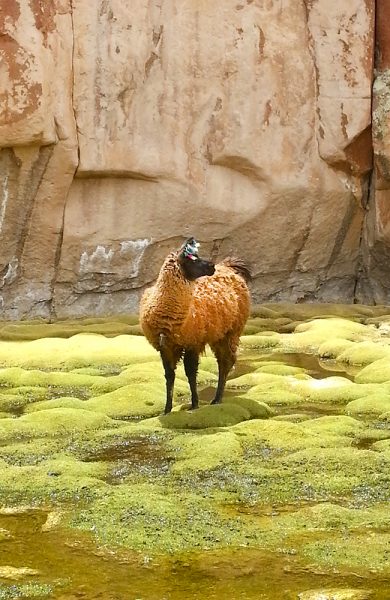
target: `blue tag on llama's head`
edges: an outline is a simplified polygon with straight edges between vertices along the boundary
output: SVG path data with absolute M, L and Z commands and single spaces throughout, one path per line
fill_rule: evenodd
M 185 243 L 183 247 L 182 254 L 185 257 L 190 259 L 191 260 L 197 260 L 198 256 L 198 251 L 200 244 L 193 237 L 188 239 Z

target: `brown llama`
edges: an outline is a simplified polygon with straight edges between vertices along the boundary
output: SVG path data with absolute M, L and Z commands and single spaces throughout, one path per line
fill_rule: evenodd
M 200 355 L 208 343 L 217 360 L 219 373 L 217 389 L 212 404 L 217 404 L 221 402 L 228 374 L 235 363 L 239 339 L 250 312 L 250 296 L 247 284 L 251 278 L 249 270 L 241 259 L 228 258 L 217 264 L 199 257 L 198 252 L 199 245 L 194 238 L 189 238 L 178 251 L 174 251 L 167 256 L 161 268 L 155 285 L 145 291 L 141 300 L 140 313 L 140 323 L 145 336 L 154 348 L 160 353 L 165 374 L 166 384 L 166 398 L 165 413 L 171 412 L 176 365 L 183 358 L 185 372 L 188 379 L 191 392 L 191 405 L 193 409 L 198 408 L 197 375 Z

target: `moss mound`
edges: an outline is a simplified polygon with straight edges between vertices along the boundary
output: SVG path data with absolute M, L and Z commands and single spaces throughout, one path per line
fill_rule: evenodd
M 76 435 L 89 430 L 96 430 L 110 426 L 115 426 L 116 423 L 104 415 L 78 409 L 68 408 L 54 408 L 43 411 L 35 412 L 24 415 L 17 419 L 2 419 L 0 422 L 0 436 L 3 441 L 15 439 L 51 436 L 67 436 Z
M 186 472 L 198 472 L 205 471 L 240 460 L 243 454 L 243 451 L 237 437 L 232 433 L 228 431 L 222 431 L 220 432 L 206 435 L 196 434 L 198 435 L 189 434 L 179 439 L 175 438 L 168 444 L 168 448 L 175 454 L 175 462 L 172 467 L 172 472 L 178 474 Z
M 345 410 L 347 414 L 356 415 L 380 415 L 385 412 L 390 410 L 390 394 L 380 393 L 373 394 L 366 397 L 357 399 L 347 404 Z
M 224 400 L 224 405 L 235 405 L 240 407 L 246 410 L 249 414 L 251 419 L 265 419 L 272 416 L 273 412 L 270 408 L 266 403 L 257 401 L 252 399 L 245 396 L 239 396 L 237 397 L 231 397 Z
M 385 358 L 390 359 L 390 346 L 382 343 L 370 341 L 366 341 L 364 342 L 356 343 L 346 349 L 337 356 L 338 361 L 356 365 L 367 365 L 377 360 Z
M 390 382 L 390 362 L 387 357 L 383 359 L 377 360 L 370 364 L 365 367 L 356 375 L 355 380 L 358 383 L 379 383 Z
M 251 418 L 249 410 L 237 404 L 223 403 L 224 404 L 209 406 L 203 406 L 194 411 L 176 411 L 164 416 L 158 417 L 162 427 L 172 429 L 201 429 L 225 427 L 231 426 Z

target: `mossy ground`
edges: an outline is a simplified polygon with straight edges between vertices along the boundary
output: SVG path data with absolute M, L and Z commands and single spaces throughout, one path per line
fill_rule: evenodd
M 202 358 L 199 375 L 202 403 L 198 411 L 189 411 L 189 391 L 182 367 L 178 368 L 173 413 L 163 416 L 165 382 L 158 355 L 139 334 L 136 318 L 47 324 L 43 323 L 3 324 L 0 328 L 0 506 L 61 507 L 61 516 L 54 526 L 92 532 L 97 543 L 107 548 L 156 554 L 234 547 L 263 548 L 281 553 L 295 553 L 301 560 L 324 568 L 366 573 L 371 571 L 390 578 L 388 501 L 390 497 L 390 339 L 387 309 L 365 307 L 269 305 L 255 308 L 242 339 L 240 359 L 229 380 L 223 405 L 210 407 L 207 389 L 216 384 L 217 365 L 210 353 Z

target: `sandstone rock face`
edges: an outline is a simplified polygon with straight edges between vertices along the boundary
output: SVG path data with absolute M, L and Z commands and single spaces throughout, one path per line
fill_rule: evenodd
M 73 45 L 71 0 L 59 0 L 50 4 L 34 0 L 25 1 L 11 0 L 2 5 L 0 16 L 1 89 L 0 102 L 0 166 L 1 179 L 0 208 L 0 301 L 4 318 L 18 318 L 26 316 L 49 316 L 52 309 L 53 290 L 61 247 L 64 209 L 67 195 L 77 167 L 77 147 L 76 125 L 72 103 L 73 71 L 72 63 Z
M 328 301 L 387 301 L 390 292 L 381 281 L 387 271 L 390 229 L 387 217 L 388 118 L 390 39 L 385 11 L 377 15 L 377 36 L 381 49 L 380 70 L 374 85 L 374 132 L 375 174 L 372 178 L 371 94 L 374 60 L 374 0 L 354 0 L 344 3 L 333 0 L 163 0 L 97 0 L 91 4 L 80 0 L 9 0 L 0 12 L 0 82 L 0 300 L 3 318 L 63 317 L 136 311 L 140 293 L 155 277 L 165 254 L 191 234 L 202 242 L 202 253 L 217 259 L 233 252 L 249 262 L 254 275 L 253 300 Z
M 357 295 L 358 299 L 364 302 L 373 300 L 379 303 L 388 303 L 390 298 L 389 262 L 390 254 L 390 19 L 390 7 L 389 3 L 378 2 L 377 7 L 376 23 L 377 59 L 375 78 L 373 84 L 373 112 L 372 116 L 373 132 L 374 168 L 369 200 L 363 234 L 361 275 L 358 282 Z

